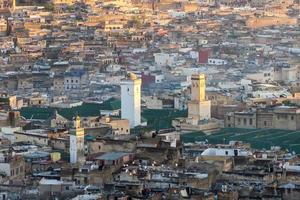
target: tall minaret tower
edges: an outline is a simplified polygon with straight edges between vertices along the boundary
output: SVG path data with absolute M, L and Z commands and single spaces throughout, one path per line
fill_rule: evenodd
M 85 161 L 84 153 L 85 149 L 84 144 L 84 130 L 81 126 L 81 121 L 79 116 L 76 116 L 73 122 L 73 127 L 74 128 L 70 129 L 70 163 L 74 163 L 73 164 L 80 162 L 81 163 Z
M 16 6 L 16 0 L 12 0 L 12 11 L 10 12 L 15 12 Z
M 131 128 L 135 127 L 141 124 L 141 85 L 142 81 L 134 74 L 133 73 L 129 73 L 126 78 L 126 79 L 122 81 L 121 86 L 121 118 L 124 119 L 128 119 L 130 124 Z
M 205 75 L 203 74 L 193 74 L 191 78 L 191 101 L 188 102 L 188 117 L 193 120 L 193 124 L 198 124 L 199 121 L 203 120 L 207 120 L 211 119 L 211 102 L 206 100 L 206 96 L 205 92 L 206 88 L 205 79 Z
M 204 74 L 201 74 L 197 75 L 192 75 L 191 80 L 192 85 L 191 86 L 191 100 L 194 101 L 201 102 L 205 101 L 205 93 L 206 87 L 205 80 L 205 76 Z
M 6 6 L 9 6 L 7 8 L 9 9 L 10 13 L 14 13 L 16 8 L 16 0 L 2 0 L 2 3 L 0 0 L 1 3 L 0 4 L 2 4 L 6 2 Z

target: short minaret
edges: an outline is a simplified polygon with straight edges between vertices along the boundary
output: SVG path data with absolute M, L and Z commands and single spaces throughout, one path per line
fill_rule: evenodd
M 128 119 L 131 128 L 135 127 L 141 124 L 141 85 L 142 81 L 134 74 L 133 73 L 129 73 L 126 78 L 126 79 L 121 82 L 121 118 L 124 119 Z
M 85 149 L 84 144 L 84 130 L 81 126 L 81 121 L 79 116 L 76 116 L 73 122 L 73 127 L 70 131 L 70 163 L 74 163 L 73 164 L 80 162 L 81 163 L 85 161 L 84 153 Z
M 188 102 L 188 117 L 192 119 L 193 119 L 194 123 L 198 123 L 201 120 L 207 120 L 211 119 L 211 102 L 207 100 L 206 101 L 206 96 L 205 92 L 206 88 L 205 79 L 205 75 L 203 74 L 193 74 L 191 78 L 191 101 Z

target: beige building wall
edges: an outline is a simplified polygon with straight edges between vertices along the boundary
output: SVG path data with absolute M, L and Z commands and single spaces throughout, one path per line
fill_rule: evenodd
M 234 120 L 235 120 L 234 125 L 235 123 L 235 128 L 256 128 L 256 114 L 254 113 L 235 113 Z
M 19 156 L 14 156 L 9 162 L 5 163 L 0 163 L 0 171 L 5 173 L 9 178 L 10 180 L 18 178 L 22 179 L 25 178 L 25 162 L 23 158 Z
M 211 118 L 211 103 L 210 101 L 206 101 L 200 102 L 190 101 L 188 104 L 188 117 L 195 119 L 196 121 L 203 120 L 207 120 Z
M 9 106 L 13 109 L 17 109 L 18 108 L 17 104 L 17 100 L 16 96 L 12 96 L 10 97 L 9 98 Z
M 263 112 L 258 112 L 257 115 L 257 128 L 268 129 L 274 128 L 273 127 L 273 113 Z
M 235 119 L 234 114 L 232 111 L 231 113 L 227 113 L 224 117 L 224 127 L 233 128 L 235 127 Z
M 291 130 L 298 130 L 300 127 L 300 116 L 292 113 L 274 113 L 273 117 L 274 127 L 274 128 L 278 129 Z
M 55 77 L 53 81 L 53 87 L 55 92 L 60 92 L 64 90 L 64 78 L 62 77 Z
M 143 97 L 143 99 L 145 103 L 147 108 L 150 109 L 162 109 L 163 107 L 163 102 L 162 100 L 157 98 L 156 96 L 146 96 L 148 97 Z
M 94 141 L 88 142 L 88 152 L 91 154 L 101 152 L 112 152 L 116 151 L 127 152 L 132 152 L 136 147 L 136 143 L 134 142 L 112 142 L 101 140 L 96 140 L 98 141 Z
M 48 100 L 44 97 L 33 97 L 29 99 L 29 105 L 44 105 L 48 103 Z
M 111 125 L 112 129 L 113 130 L 115 134 L 120 135 L 126 134 L 130 134 L 130 127 L 129 120 L 125 119 L 120 119 L 116 120 L 113 120 L 106 122 L 106 124 Z
M 52 0 L 52 3 L 55 4 L 62 4 L 73 5 L 75 1 L 73 0 Z
M 47 146 L 48 144 L 48 137 L 42 137 L 38 135 L 32 135 L 19 132 L 14 132 L 14 134 L 16 138 L 15 142 L 31 142 L 31 143 L 43 146 Z
M 225 116 L 224 121 L 224 127 L 241 128 L 257 128 L 270 129 L 295 130 L 300 130 L 300 109 L 296 107 L 280 106 L 282 107 L 277 107 L 273 109 L 265 110 L 259 110 L 255 112 L 251 113 L 245 113 L 241 112 L 229 113 Z

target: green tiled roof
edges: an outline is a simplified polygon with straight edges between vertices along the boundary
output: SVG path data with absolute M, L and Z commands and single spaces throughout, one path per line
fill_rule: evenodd
M 228 128 L 224 128 L 217 132 L 210 135 L 207 135 L 202 132 L 195 132 L 181 135 L 181 140 L 184 142 L 188 142 L 203 141 L 208 140 L 208 142 L 213 144 L 227 143 L 230 141 L 242 141 L 246 143 L 250 143 L 253 148 L 261 149 L 265 148 L 268 149 L 272 146 L 279 146 L 283 149 L 287 149 L 290 151 L 294 151 L 300 154 L 300 131 L 279 130 L 275 129 L 246 129 Z
M 171 109 L 147 109 L 149 110 L 144 110 L 142 113 L 142 117 L 146 119 L 147 121 L 148 126 L 156 130 L 164 129 L 173 127 L 172 126 L 172 120 L 179 117 L 187 117 L 187 112 L 186 110 L 182 111 Z
M 84 138 L 85 140 L 90 141 L 94 140 L 96 138 L 93 136 L 89 135 L 85 135 Z
M 53 114 L 56 109 L 60 115 L 70 120 L 71 119 L 77 115 L 81 116 L 82 117 L 95 116 L 99 116 L 100 112 L 100 110 L 115 110 L 120 109 L 121 105 L 121 104 L 120 100 L 112 98 L 106 101 L 101 104 L 89 103 L 84 103 L 80 106 L 75 107 L 71 108 L 56 108 L 58 109 L 50 108 L 28 107 L 21 108 L 20 113 L 21 111 L 21 116 L 25 117 L 27 119 L 31 119 L 46 120 L 50 118 Z
M 48 119 L 53 115 L 54 109 L 50 108 L 46 108 L 30 107 L 22 107 L 20 111 L 21 116 L 22 116 L 27 119 L 31 119 L 44 120 Z
M 9 98 L 4 98 L 6 97 L 2 98 L 4 97 L 0 97 L 0 102 L 3 102 L 8 103 L 9 102 Z

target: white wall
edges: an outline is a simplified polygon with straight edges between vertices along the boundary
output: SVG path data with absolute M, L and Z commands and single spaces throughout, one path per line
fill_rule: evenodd
M 76 124 L 74 129 L 71 129 L 70 140 L 70 145 L 69 149 L 70 153 L 70 163 L 73 163 L 82 162 L 84 158 L 84 153 L 85 149 L 84 142 L 84 129 L 79 127 L 81 126 L 77 124 Z M 80 122 L 79 123 L 80 125 Z
M 174 65 L 176 57 L 177 57 L 177 54 L 173 54 L 161 53 L 156 53 L 154 54 L 155 62 L 157 65 L 162 67 L 163 66 L 170 66 Z
M 77 143 L 76 136 L 72 135 L 70 135 L 70 163 L 77 163 Z
M 235 149 L 225 149 L 211 148 L 206 149 L 201 155 L 204 156 L 235 156 L 234 151 Z M 237 151 L 238 151 L 238 156 L 245 156 L 252 155 L 252 153 L 242 149 L 236 149 Z
M 199 58 L 199 52 L 197 51 L 190 51 L 189 54 L 192 59 L 198 60 Z
M 80 77 L 66 77 L 64 78 L 64 82 L 65 90 L 68 90 L 77 89 L 81 88 L 81 81 L 82 81 Z
M 187 15 L 186 14 L 185 12 L 181 12 L 174 10 L 169 10 L 168 13 L 171 17 L 176 18 L 183 18 Z
M 269 69 L 271 70 L 267 70 L 256 73 L 251 74 L 247 75 L 247 78 L 253 80 L 255 80 L 262 83 L 265 83 L 269 81 L 273 81 L 274 79 L 274 73 L 273 69 Z
M 9 140 L 10 140 L 11 143 L 14 143 L 15 141 L 15 137 L 14 132 L 16 131 L 20 131 L 23 129 L 20 127 L 2 127 L 1 130 L 1 136 Z
M 300 67 L 298 66 L 293 66 L 291 67 L 286 67 L 278 68 L 274 68 L 274 80 L 277 81 L 281 81 L 288 82 L 300 80 Z
M 8 163 L 0 163 L 0 172 L 4 172 L 7 176 L 11 176 L 11 171 L 10 164 Z
M 132 128 L 141 124 L 141 79 L 136 79 L 138 80 L 127 80 L 122 82 L 121 85 L 121 118 L 124 119 L 128 119 L 130 124 L 131 129 Z
M 161 83 L 164 79 L 164 75 L 155 75 L 155 83 Z

